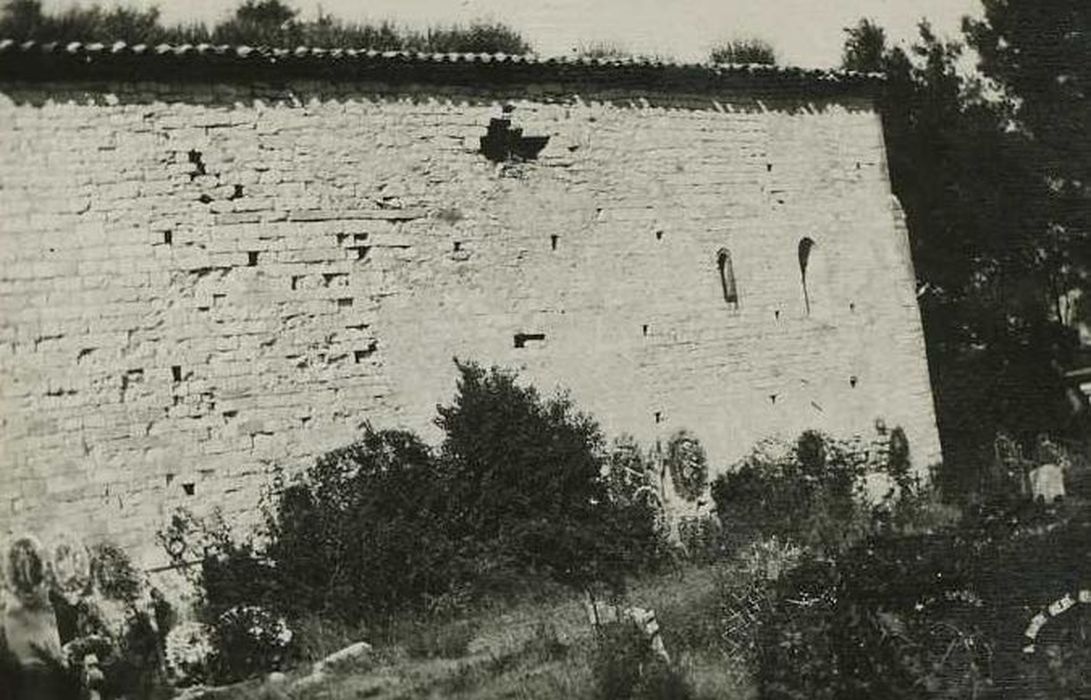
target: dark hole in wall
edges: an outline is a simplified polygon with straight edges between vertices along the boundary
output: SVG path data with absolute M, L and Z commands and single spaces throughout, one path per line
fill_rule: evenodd
M 780 312 L 780 310 L 775 310 L 774 312 L 774 316 L 775 320 L 779 320 Z
M 460 252 L 462 248 L 462 242 L 460 241 L 454 241 L 453 246 L 453 251 L 456 252 Z
M 516 333 L 513 337 L 513 343 L 515 348 L 525 348 L 528 342 L 543 342 L 546 337 L 544 333 Z
M 248 266 L 257 266 L 259 257 L 259 251 L 248 251 Z
M 178 382 L 182 381 L 182 370 L 181 366 L 176 365 L 171 367 L 173 381 Z
M 551 250 L 556 251 L 558 246 L 559 236 L 557 235 L 550 235 L 551 246 Z
M 165 476 L 165 481 L 166 485 L 170 485 L 173 481 L 175 477 L 175 474 L 171 473 L 167 473 Z
M 813 251 L 816 246 L 816 242 L 809 237 L 805 237 L 799 240 L 797 248 L 798 260 L 800 271 L 805 310 L 806 314 L 810 316 L 811 308 L 810 296 L 807 281 L 807 270 Z
M 198 198 L 199 201 L 205 204 L 211 203 L 213 201 L 211 196 L 206 193 L 205 194 L 201 194 Z
M 513 159 L 522 160 L 531 160 L 536 159 L 540 151 L 545 147 L 549 140 L 550 136 L 524 136 L 522 128 L 512 127 L 509 115 L 513 108 L 505 105 L 503 117 L 490 119 L 486 135 L 480 139 L 480 152 L 493 162 L 501 162 Z
M 188 161 L 195 166 L 194 170 L 190 174 L 191 179 L 197 176 L 206 174 L 206 167 L 202 159 L 203 154 L 199 151 L 194 149 L 188 152 Z
M 234 187 L 233 193 L 228 197 L 228 200 L 235 200 L 243 197 L 244 189 L 242 185 L 236 184 Z
M 722 248 L 717 252 L 716 263 L 719 273 L 723 297 L 726 304 L 733 308 L 738 308 L 738 298 L 737 285 L 732 261 L 730 253 L 726 248 Z
M 654 422 L 657 424 L 661 423 L 663 419 L 662 413 L 658 411 L 654 413 Z
M 195 493 L 195 482 L 187 482 L 182 484 L 183 490 L 186 496 L 193 496 Z
M 849 307 L 850 312 L 855 312 L 856 306 L 854 302 L 850 302 Z
M 771 403 L 775 405 L 778 395 L 776 394 L 770 394 L 769 396 Z
M 356 363 L 360 363 L 372 355 L 377 349 L 377 341 L 373 339 L 366 348 L 354 351 L 354 360 Z
M 767 172 L 771 172 L 773 167 L 772 163 L 768 163 L 766 164 L 767 170 Z
M 293 275 L 290 282 L 292 290 L 297 290 L 299 283 L 304 277 L 300 275 Z
M 655 232 L 655 236 L 656 240 L 662 240 L 662 239 L 664 235 L 664 231 L 662 230 L 656 230 Z
M 642 335 L 647 337 L 649 329 L 649 325 L 647 324 L 643 324 L 642 327 Z
M 168 245 L 172 245 L 172 238 L 173 238 L 171 230 L 167 230 L 163 232 L 163 240 L 164 244 Z
M 337 299 L 337 306 L 341 308 L 351 307 L 354 301 L 352 297 L 346 297 Z
M 357 255 L 357 260 L 361 261 L 365 260 L 368 256 L 370 251 L 370 246 L 360 246 L 355 248 Z
M 849 378 L 849 382 L 851 387 L 855 388 L 858 383 L 858 377 L 854 375 Z

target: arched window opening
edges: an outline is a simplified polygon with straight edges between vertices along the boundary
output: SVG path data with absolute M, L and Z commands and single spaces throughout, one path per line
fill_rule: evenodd
M 738 298 L 737 285 L 730 252 L 725 248 L 721 248 L 717 253 L 716 261 L 720 279 L 724 301 L 736 309 L 738 306 Z
M 811 308 L 811 300 L 807 282 L 807 271 L 812 256 L 812 252 L 816 246 L 815 241 L 808 237 L 803 237 L 798 244 L 798 258 L 806 313 L 810 316 Z

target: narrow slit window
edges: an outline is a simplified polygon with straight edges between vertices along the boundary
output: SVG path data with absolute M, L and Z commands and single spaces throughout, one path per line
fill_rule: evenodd
M 798 244 L 798 256 L 805 307 L 805 312 L 810 316 L 811 308 L 811 300 L 807 282 L 807 270 L 816 244 L 814 240 L 808 237 L 803 237 Z
M 730 252 L 726 248 L 722 248 L 717 252 L 716 262 L 719 274 L 724 302 L 736 309 L 738 306 L 738 297 L 737 284 Z

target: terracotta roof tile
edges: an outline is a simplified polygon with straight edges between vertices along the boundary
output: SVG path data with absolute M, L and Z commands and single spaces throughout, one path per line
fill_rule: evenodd
M 869 92 L 882 83 L 883 75 L 750 64 L 696 64 L 640 58 L 539 57 L 534 55 L 435 53 L 311 47 L 281 48 L 198 44 L 148 46 L 117 41 L 108 45 L 100 43 L 19 42 L 0 39 L 0 79 L 46 80 L 91 78 L 96 79 L 155 78 L 173 80 L 221 78 L 230 82 L 250 79 L 301 78 L 344 80 L 389 80 L 396 83 L 409 78 L 442 84 L 553 81 L 588 81 L 598 83 L 649 84 L 659 88 L 672 86 L 705 89 L 758 85 L 809 92 Z M 440 67 L 459 70 L 437 71 Z

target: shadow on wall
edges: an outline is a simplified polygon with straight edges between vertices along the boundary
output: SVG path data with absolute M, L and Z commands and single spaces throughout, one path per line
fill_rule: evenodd
M 853 112 L 873 112 L 874 105 L 869 98 L 840 97 L 818 98 L 802 93 L 777 96 L 749 94 L 745 91 L 699 94 L 671 94 L 660 88 L 623 87 L 612 89 L 575 84 L 569 89 L 546 95 L 529 84 L 511 87 L 501 85 L 430 88 L 419 85 L 403 85 L 398 83 L 360 82 L 349 85 L 311 80 L 289 83 L 276 87 L 242 87 L 226 83 L 181 86 L 167 81 L 137 84 L 125 82 L 91 83 L 83 87 L 71 81 L 36 84 L 5 82 L 0 71 L 0 94 L 15 105 L 38 107 L 68 103 L 104 107 L 188 104 L 234 110 L 260 110 L 275 107 L 301 108 L 309 104 L 366 104 L 375 106 L 408 102 L 415 105 L 439 103 L 451 107 L 492 107 L 498 104 L 528 100 L 543 104 L 578 105 L 607 105 L 618 108 L 649 108 L 676 111 L 723 112 L 722 102 L 729 102 L 732 113 L 759 113 L 777 112 L 790 115 L 822 113 L 837 109 Z

